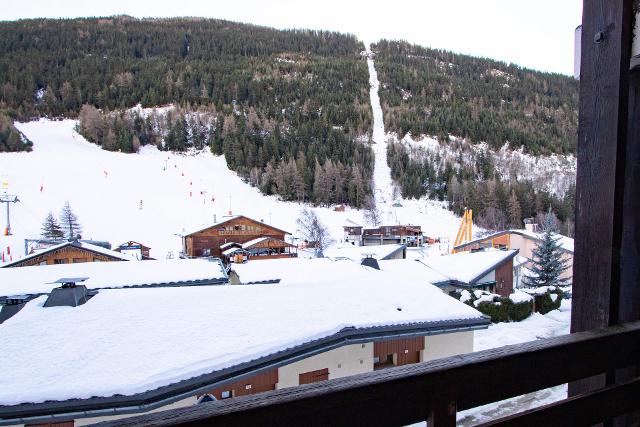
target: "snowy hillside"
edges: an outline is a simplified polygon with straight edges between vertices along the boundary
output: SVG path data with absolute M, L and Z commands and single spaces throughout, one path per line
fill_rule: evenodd
M 400 140 L 395 133 L 387 134 L 387 138 L 395 142 L 401 142 L 411 149 L 411 155 L 420 159 L 423 153 L 437 154 L 439 158 L 454 163 L 461 159 L 467 165 L 471 164 L 473 160 L 472 156 L 483 151 L 490 156 L 497 172 L 507 181 L 511 179 L 532 181 L 537 188 L 545 190 L 555 195 L 563 197 L 571 185 L 575 183 L 577 167 L 577 161 L 574 155 L 563 155 L 555 154 L 547 156 L 535 156 L 524 152 L 522 148 L 513 151 L 506 142 L 499 150 L 494 150 L 485 143 L 472 144 L 466 140 L 450 135 L 451 142 L 447 144 L 441 144 L 434 138 L 428 137 L 414 138 L 408 134 Z
M 155 147 L 145 147 L 137 154 L 124 154 L 105 151 L 81 137 L 74 129 L 76 122 L 72 120 L 55 121 L 43 119 L 27 123 L 16 123 L 16 127 L 34 143 L 33 153 L 0 153 L 0 180 L 9 182 L 9 194 L 17 194 L 21 202 L 11 206 L 11 225 L 14 236 L 0 236 L 0 248 L 6 253 L 9 246 L 14 260 L 24 253 L 24 238 L 39 238 L 42 221 L 50 210 L 57 217 L 65 201 L 69 201 L 84 229 L 83 238 L 109 241 L 114 246 L 129 240 L 140 241 L 152 248 L 151 257 L 164 258 L 170 250 L 175 256 L 180 249 L 180 239 L 175 235 L 185 228 L 211 223 L 215 218 L 219 220 L 230 212 L 247 215 L 296 234 L 296 220 L 302 204 L 279 201 L 275 196 L 265 196 L 242 180 L 227 168 L 224 158 L 213 156 L 207 151 L 190 155 L 182 155 L 158 151 Z M 393 207 L 387 199 L 382 208 L 384 224 L 407 223 L 421 225 L 428 236 L 453 239 L 460 220 L 436 203 L 424 200 L 401 201 L 402 207 Z M 363 224 L 363 212 L 348 208 L 343 213 L 327 208 L 314 208 L 339 243 L 342 236 L 342 225 L 348 219 Z M 4 211 L 0 223 L 4 231 L 5 226 Z M 391 188 L 386 188 L 383 193 L 391 194 Z M 391 185 L 388 179 L 384 185 Z

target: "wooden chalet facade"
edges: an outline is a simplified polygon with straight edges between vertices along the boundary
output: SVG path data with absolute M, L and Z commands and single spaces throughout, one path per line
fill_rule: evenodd
M 363 246 L 393 244 L 404 244 L 408 246 L 422 246 L 424 243 L 424 236 L 421 229 L 421 226 L 413 225 L 395 225 L 391 226 L 381 226 L 377 228 L 364 229 L 362 233 L 362 242 Z
M 128 261 L 127 257 L 116 252 L 82 242 L 72 241 L 51 247 L 41 252 L 32 254 L 22 259 L 3 265 L 2 268 L 63 264 L 93 262 Z
M 296 256 L 293 245 L 285 242 L 285 236 L 290 233 L 244 216 L 236 216 L 202 229 L 182 235 L 183 255 L 189 258 L 214 256 L 215 257 L 225 257 L 229 255 L 224 253 L 231 243 L 236 243 L 251 255 L 263 257 L 291 257 Z M 249 243 L 248 248 L 243 246 Z

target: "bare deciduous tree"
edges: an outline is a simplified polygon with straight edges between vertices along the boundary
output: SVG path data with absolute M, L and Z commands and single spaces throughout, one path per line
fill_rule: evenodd
M 322 257 L 324 256 L 323 252 L 333 241 L 330 236 L 328 229 L 319 219 L 314 211 L 304 208 L 301 212 L 300 216 L 297 220 L 298 231 L 305 240 L 315 248 L 316 253 L 316 257 Z

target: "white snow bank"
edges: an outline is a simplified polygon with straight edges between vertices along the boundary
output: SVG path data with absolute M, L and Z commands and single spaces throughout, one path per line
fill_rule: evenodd
M 515 304 L 523 303 L 525 302 L 529 302 L 533 300 L 532 296 L 520 290 L 515 290 L 510 296 L 509 294 L 509 299 Z

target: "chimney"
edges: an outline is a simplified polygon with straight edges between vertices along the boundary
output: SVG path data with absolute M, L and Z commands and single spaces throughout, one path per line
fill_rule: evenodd
M 63 278 L 51 283 L 59 283 L 61 286 L 52 290 L 43 307 L 67 306 L 70 307 L 76 307 L 85 303 L 89 299 L 89 294 L 85 285 L 77 285 L 78 282 L 82 282 L 88 279 L 87 277 L 83 278 Z
M 373 268 L 377 270 L 380 270 L 378 262 L 371 254 L 367 254 L 361 261 L 361 265 Z
M 12 317 L 19 312 L 32 297 L 25 295 L 17 295 L 15 296 L 10 296 L 3 298 L 0 302 L 1 309 L 0 312 L 0 324 Z
M 538 230 L 538 226 L 535 222 L 535 219 L 533 218 L 525 218 L 524 220 L 525 230 L 532 232 L 537 232 Z

